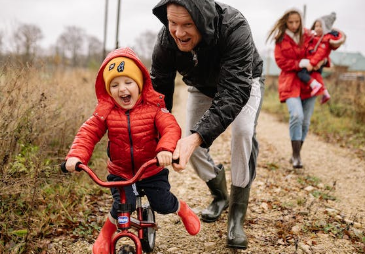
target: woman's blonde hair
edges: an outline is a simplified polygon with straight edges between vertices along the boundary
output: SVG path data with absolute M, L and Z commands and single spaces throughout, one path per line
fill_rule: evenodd
M 286 31 L 287 27 L 286 23 L 289 18 L 290 15 L 294 14 L 298 14 L 301 20 L 300 25 L 298 29 L 299 40 L 300 44 L 302 43 L 303 33 L 303 24 L 302 15 L 300 11 L 296 9 L 291 9 L 287 11 L 286 11 L 282 17 L 278 20 L 270 31 L 267 38 L 266 42 L 268 42 L 271 37 L 275 42 L 276 44 L 281 42 L 282 41 Z

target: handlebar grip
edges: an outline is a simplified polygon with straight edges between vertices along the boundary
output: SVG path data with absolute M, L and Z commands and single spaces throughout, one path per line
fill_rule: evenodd
M 68 173 L 69 172 L 66 168 L 66 161 L 65 161 L 61 163 L 60 167 L 62 172 L 64 173 Z
M 66 161 L 65 161 L 61 163 L 60 167 L 62 172 L 65 173 L 69 173 L 69 172 L 66 168 Z M 76 162 L 75 169 L 75 170 L 79 172 L 83 170 L 80 168 L 79 169 L 79 165 L 83 163 L 79 162 L 77 164 Z
M 180 164 L 179 163 L 179 158 L 177 159 L 172 159 L 172 163 Z M 158 159 L 156 157 L 157 161 L 156 165 L 157 163 L 157 166 L 160 166 Z
M 83 171 L 81 170 L 83 169 L 79 168 L 79 165 L 83 164 L 81 162 L 77 162 L 75 166 L 75 170 L 79 172 Z

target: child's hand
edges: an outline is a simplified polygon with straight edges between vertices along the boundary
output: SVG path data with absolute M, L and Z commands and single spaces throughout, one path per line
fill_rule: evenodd
M 168 151 L 162 151 L 157 154 L 157 160 L 158 158 L 159 165 L 164 167 L 170 165 L 172 162 L 172 153 Z
M 308 64 L 306 67 L 306 68 L 309 72 L 313 70 L 313 66 L 309 63 Z
M 321 68 L 321 66 L 325 64 L 325 61 L 326 59 L 322 60 L 314 67 L 314 69 L 315 71 Z
M 73 172 L 75 171 L 75 167 L 78 162 L 82 162 L 81 161 L 79 158 L 75 157 L 71 157 L 67 159 L 66 164 L 66 168 L 69 172 Z

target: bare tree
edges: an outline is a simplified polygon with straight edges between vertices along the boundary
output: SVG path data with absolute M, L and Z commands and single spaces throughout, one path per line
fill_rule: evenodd
M 3 41 L 4 35 L 3 31 L 0 31 L 0 56 L 2 56 L 3 48 Z
M 93 36 L 88 36 L 87 39 L 87 43 L 88 45 L 87 50 L 88 48 L 87 57 L 87 62 L 90 68 L 91 67 L 95 67 L 95 65 L 98 66 L 101 64 L 103 55 L 103 44 L 97 37 Z
M 36 56 L 37 47 L 38 47 L 37 43 L 42 39 L 43 39 L 43 35 L 41 29 L 35 25 L 29 24 L 20 24 L 13 34 L 14 43 L 16 48 L 16 52 L 21 55 L 23 56 L 23 60 L 27 62 L 32 60 L 32 58 Z
M 79 64 L 79 60 L 81 56 L 83 53 L 85 42 L 85 34 L 84 29 L 73 26 L 69 26 L 67 27 L 66 27 L 64 32 L 58 37 L 57 44 L 58 49 L 62 52 L 62 56 L 65 58 L 69 58 L 72 62 L 72 66 L 76 66 Z
M 135 41 L 135 46 L 133 46 L 133 48 L 145 65 L 149 67 L 151 65 L 151 61 L 154 44 L 157 37 L 157 33 L 148 30 L 139 35 Z

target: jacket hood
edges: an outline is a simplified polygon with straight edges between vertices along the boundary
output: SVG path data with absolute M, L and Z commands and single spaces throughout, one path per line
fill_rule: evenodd
M 140 60 L 131 48 L 119 48 L 109 53 L 103 62 L 98 72 L 95 84 L 95 90 L 98 103 L 94 114 L 104 119 L 106 116 L 115 105 L 113 98 L 109 95 L 106 89 L 104 80 L 103 76 L 103 72 L 108 62 L 112 59 L 118 57 L 126 57 L 132 59 L 142 72 L 143 76 L 143 86 L 140 99 L 137 103 L 144 102 L 153 104 L 159 107 L 163 108 L 165 107 L 164 96 L 154 90 L 152 84 L 151 79 L 149 73 L 147 69 Z
M 317 21 L 321 22 L 323 33 L 323 35 L 328 33 L 331 32 L 333 25 L 336 19 L 336 14 L 337 13 L 333 12 L 331 14 L 323 16 L 314 21 L 313 25 L 312 25 L 311 29 L 314 30 L 315 26 L 315 24 Z
M 193 20 L 197 28 L 202 35 L 203 41 L 206 45 L 212 45 L 217 38 L 216 32 L 219 19 L 218 13 L 216 7 L 214 0 L 161 0 L 153 9 L 153 14 L 163 23 L 168 31 L 168 26 L 167 13 L 166 8 L 168 4 L 173 3 L 180 5 L 187 9 Z

